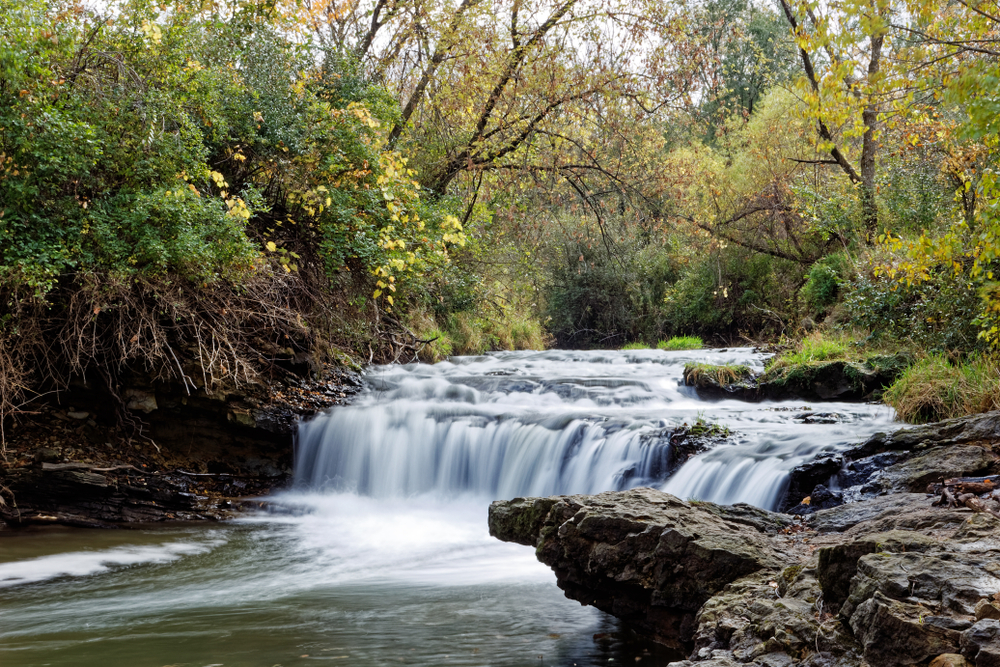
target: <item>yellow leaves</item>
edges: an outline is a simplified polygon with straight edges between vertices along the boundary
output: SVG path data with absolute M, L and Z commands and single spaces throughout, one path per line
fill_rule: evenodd
M 276 244 L 272 241 L 267 241 L 266 246 L 267 250 L 273 253 L 277 250 L 277 248 Z
M 162 40 L 162 31 L 158 25 L 147 20 L 143 20 L 141 27 L 142 32 L 145 34 L 146 38 L 156 44 L 161 44 Z
M 209 170 L 208 175 L 213 182 L 221 189 L 227 187 L 227 183 L 224 177 L 220 172 Z
M 233 198 L 224 200 L 228 209 L 228 214 L 238 219 L 246 221 L 251 217 L 252 212 L 242 198 Z

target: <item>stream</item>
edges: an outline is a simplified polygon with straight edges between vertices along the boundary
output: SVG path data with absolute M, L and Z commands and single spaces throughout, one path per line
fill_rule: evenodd
M 531 548 L 495 541 L 486 530 L 486 508 L 491 500 L 528 495 L 590 493 L 652 485 L 680 497 L 775 508 L 784 493 L 791 468 L 820 454 L 842 450 L 878 431 L 892 430 L 892 410 L 880 405 L 836 403 L 704 401 L 679 383 L 686 362 L 739 363 L 762 369 L 764 354 L 735 349 L 673 352 L 655 350 L 506 352 L 439 363 L 371 368 L 366 392 L 351 406 L 338 408 L 299 426 L 294 487 L 271 498 L 270 510 L 223 524 L 153 526 L 135 530 L 97 531 L 50 528 L 0 534 L 0 664 L 4 667 L 66 666 L 83 667 L 286 667 L 305 665 L 532 666 L 663 665 L 679 656 L 635 638 L 612 617 L 562 597 L 548 568 L 536 562 Z M 667 479 L 671 459 L 670 432 L 700 419 L 730 428 L 733 434 L 723 445 L 691 459 Z M 807 414 L 818 410 L 829 416 L 814 424 Z

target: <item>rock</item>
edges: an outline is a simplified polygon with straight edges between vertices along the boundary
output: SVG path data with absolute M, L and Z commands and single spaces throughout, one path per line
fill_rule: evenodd
M 1000 606 L 986 599 L 982 599 L 976 606 L 974 611 L 975 617 L 977 621 L 987 619 L 1000 620 Z
M 896 529 L 920 530 L 933 528 L 954 527 L 966 519 L 971 512 L 956 511 L 938 507 L 933 507 L 925 494 L 901 493 L 866 500 L 820 511 L 808 517 L 808 526 L 820 533 L 845 532 L 864 523 L 867 533 L 884 532 Z
M 882 487 L 887 491 L 924 492 L 929 483 L 942 481 L 948 478 L 978 475 L 990 470 L 996 459 L 991 451 L 983 447 L 972 445 L 952 445 L 945 447 L 935 448 L 928 452 L 884 469 L 881 481 Z
M 961 654 L 948 653 L 946 654 L 942 654 L 933 659 L 928 667 L 972 667 Z
M 877 592 L 860 604 L 850 619 L 850 625 L 863 648 L 866 659 L 876 665 L 910 665 L 921 662 L 934 655 L 957 652 L 961 633 L 922 622 L 927 610 L 920 606 L 891 599 Z
M 1000 667 L 1000 621 L 993 619 L 984 619 L 978 621 L 971 627 L 962 633 L 960 641 L 962 655 L 973 662 L 978 667 Z
M 920 552 L 939 546 L 939 541 L 919 533 L 911 531 L 895 530 L 864 536 L 856 540 L 820 549 L 818 559 L 817 578 L 823 592 L 824 601 L 840 605 L 846 600 L 850 591 L 851 580 L 856 574 L 858 560 L 865 555 L 878 552 Z
M 66 413 L 69 418 L 77 420 L 83 420 L 87 419 L 90 415 L 90 413 L 81 411 L 69 411 Z
M 126 389 L 123 393 L 126 405 L 129 410 L 137 410 L 142 412 L 148 414 L 158 409 L 155 393 L 145 391 L 140 389 Z
M 651 488 L 591 495 L 493 502 L 490 508 L 490 533 L 505 540 L 535 546 L 537 558 L 554 569 L 558 584 L 568 597 L 611 613 L 667 644 L 678 647 L 692 640 L 695 614 L 712 595 L 740 577 L 764 569 L 778 570 L 788 564 L 788 557 L 777 550 L 758 526 L 773 530 L 784 521 L 778 517 L 768 520 L 769 513 L 744 507 L 735 510 L 709 503 L 688 503 Z

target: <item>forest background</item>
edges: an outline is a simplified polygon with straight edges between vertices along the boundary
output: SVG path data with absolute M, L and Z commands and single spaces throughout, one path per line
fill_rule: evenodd
M 129 368 L 210 389 L 252 378 L 279 361 L 407 361 L 514 348 L 654 346 L 684 336 L 726 345 L 793 340 L 806 361 L 903 350 L 913 364 L 889 395 L 900 408 L 932 391 L 936 411 L 912 410 L 917 419 L 1000 407 L 1000 186 L 996 172 L 1000 123 L 1000 9 L 996 1 L 902 0 L 777 0 L 360 0 L 126 1 L 95 5 L 37 0 L 0 0 L 0 424 L 39 396 L 89 372 L 112 387 Z

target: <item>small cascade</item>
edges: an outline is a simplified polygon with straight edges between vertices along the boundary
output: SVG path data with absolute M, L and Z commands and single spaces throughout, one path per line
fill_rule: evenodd
M 684 352 L 646 351 L 612 352 L 522 352 L 458 358 L 443 363 L 373 368 L 367 377 L 370 389 L 354 405 L 336 409 L 300 426 L 296 456 L 296 484 L 303 489 L 351 493 L 378 498 L 400 498 L 426 494 L 449 497 L 467 494 L 494 499 L 619 490 L 652 485 L 681 497 L 728 503 L 747 502 L 770 509 L 781 501 L 791 468 L 815 455 L 845 447 L 886 426 L 892 415 L 885 407 L 854 404 L 826 404 L 843 419 L 835 424 L 802 424 L 793 405 L 702 401 L 680 382 L 685 362 L 738 363 L 761 367 L 764 357 L 750 349 Z M 730 442 L 690 460 L 668 480 L 673 454 L 669 441 L 674 429 L 700 419 L 726 425 L 735 433 Z

